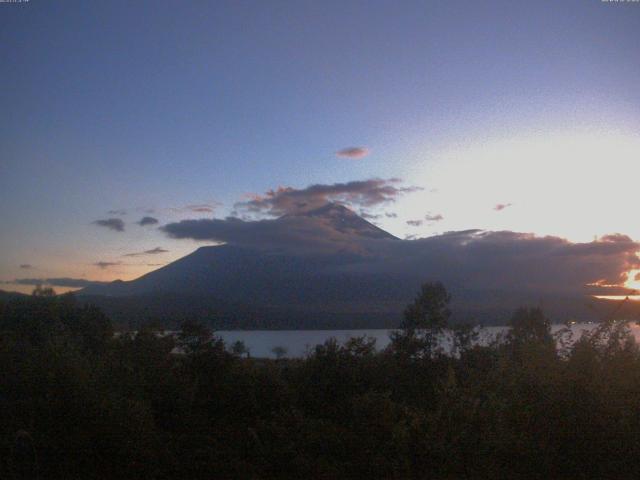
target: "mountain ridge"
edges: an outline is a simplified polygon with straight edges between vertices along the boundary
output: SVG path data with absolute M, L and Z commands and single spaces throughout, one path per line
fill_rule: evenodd
M 330 205 L 286 215 L 268 222 L 282 222 L 279 227 L 294 228 L 302 221 L 302 227 L 321 226 L 308 231 L 328 235 L 319 243 L 310 243 L 311 248 L 298 248 L 289 241 L 282 248 L 270 244 L 265 248 L 231 244 L 202 246 L 182 258 L 133 280 L 91 285 L 78 292 L 79 298 L 103 307 L 111 315 L 125 321 L 145 322 L 151 318 L 173 325 L 180 317 L 209 322 L 217 328 L 392 328 L 399 324 L 404 308 L 413 298 L 424 281 L 442 280 L 453 295 L 454 321 L 503 324 L 517 307 L 545 302 L 547 312 L 552 319 L 563 320 L 569 318 L 596 319 L 583 297 L 575 293 L 543 293 L 525 290 L 526 285 L 508 284 L 499 289 L 475 282 L 462 271 L 458 257 L 443 257 L 440 241 L 456 237 L 461 233 L 436 238 L 430 255 L 425 256 L 418 243 L 403 241 L 367 221 L 342 205 Z

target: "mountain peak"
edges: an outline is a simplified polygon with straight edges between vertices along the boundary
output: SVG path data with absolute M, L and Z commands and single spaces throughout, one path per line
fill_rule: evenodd
M 304 217 L 308 217 L 317 219 L 329 225 L 336 230 L 342 233 L 377 239 L 396 239 L 398 238 L 361 217 L 351 209 L 341 204 L 332 202 L 317 208 L 286 215 L 279 218 Z
M 328 203 L 323 206 L 304 212 L 302 215 L 313 217 L 330 217 L 334 218 L 343 216 L 353 218 L 358 216 L 354 211 L 345 206 L 341 204 L 335 203 Z

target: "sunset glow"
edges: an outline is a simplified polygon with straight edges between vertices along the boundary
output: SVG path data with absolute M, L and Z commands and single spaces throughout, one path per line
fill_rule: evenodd
M 637 203 L 636 173 L 640 160 L 640 136 L 636 133 L 585 128 L 574 131 L 558 132 L 548 130 L 527 134 L 514 133 L 502 139 L 464 142 L 461 146 L 453 145 L 425 155 L 423 161 L 411 167 L 407 176 L 428 187 L 423 193 L 400 201 L 398 206 L 409 215 L 418 215 L 425 204 L 429 209 L 444 214 L 444 220 L 424 230 L 424 234 L 471 227 L 495 230 L 503 229 L 531 232 L 543 235 L 559 235 L 574 241 L 587 241 L 614 232 L 626 233 L 634 238 L 640 238 L 640 224 L 632 220 L 634 216 L 633 205 Z M 509 204 L 496 212 L 495 205 Z
M 2 92 L 5 119 L 1 130 L 0 203 L 3 207 L 0 267 L 1 288 L 28 293 L 38 284 L 51 284 L 60 292 L 118 280 L 132 281 L 187 256 L 201 246 L 217 244 L 288 247 L 296 242 L 364 251 L 333 231 L 308 225 L 284 225 L 306 208 L 338 204 L 393 236 L 408 242 L 400 249 L 378 255 L 429 257 L 436 245 L 466 259 L 455 268 L 424 268 L 442 275 L 456 271 L 456 282 L 475 288 L 513 275 L 523 289 L 547 289 L 546 275 L 564 279 L 571 292 L 602 279 L 615 284 L 632 265 L 627 256 L 640 238 L 640 223 L 635 220 L 640 143 L 638 102 L 640 66 L 632 53 L 638 42 L 636 21 L 627 9 L 596 2 L 544 5 L 499 1 L 487 4 L 408 2 L 399 10 L 392 4 L 362 5 L 350 2 L 325 9 L 309 4 L 290 4 L 274 10 L 269 5 L 189 4 L 178 9 L 128 4 L 125 22 L 120 8 L 109 3 L 76 7 L 26 2 L 1 4 L 5 22 L 0 47 L 8 66 L 5 83 L 16 87 Z M 557 263 L 551 257 L 564 249 L 572 253 Z M 136 18 L 150 22 L 142 36 Z M 626 288 L 640 287 L 640 280 L 629 277 Z

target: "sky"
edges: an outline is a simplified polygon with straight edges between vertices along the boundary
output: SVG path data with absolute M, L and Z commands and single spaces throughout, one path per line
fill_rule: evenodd
M 169 235 L 163 226 L 185 220 L 287 212 L 271 208 L 278 188 L 305 191 L 311 185 L 334 187 L 328 191 L 394 235 L 411 239 L 470 229 L 522 232 L 586 242 L 617 232 L 640 242 L 640 223 L 636 219 L 640 142 L 640 3 L 592 0 L 542 1 L 491 1 L 159 2 L 32 1 L 0 4 L 0 207 L 0 289 L 29 291 L 33 286 L 16 284 L 14 279 L 130 280 L 194 251 L 203 242 Z M 379 201 L 353 196 L 350 182 L 372 182 L 399 190 Z M 271 210 L 251 210 L 251 202 L 267 200 Z

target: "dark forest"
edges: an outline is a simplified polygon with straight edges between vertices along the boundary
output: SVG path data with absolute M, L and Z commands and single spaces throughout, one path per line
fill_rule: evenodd
M 245 478 L 249 479 L 348 478 L 366 479 L 537 478 L 636 478 L 640 473 L 640 351 L 623 323 L 605 322 L 570 345 L 557 344 L 542 310 L 524 307 L 513 314 L 510 332 L 485 347 L 476 343 L 472 326 L 454 326 L 455 349 L 447 356 L 436 347 L 435 336 L 449 324 L 448 294 L 441 284 L 426 284 L 409 307 L 387 350 L 377 351 L 371 338 L 353 338 L 343 345 L 333 340 L 317 346 L 304 359 L 252 359 L 242 344 L 226 345 L 205 326 L 187 322 L 177 337 L 162 337 L 152 324 L 133 334 L 115 335 L 110 321 L 98 308 L 77 304 L 72 295 L 57 296 L 40 288 L 32 296 L 5 300 L 0 307 L 0 477 L 12 479 L 111 479 L 115 478 L 178 479 Z

